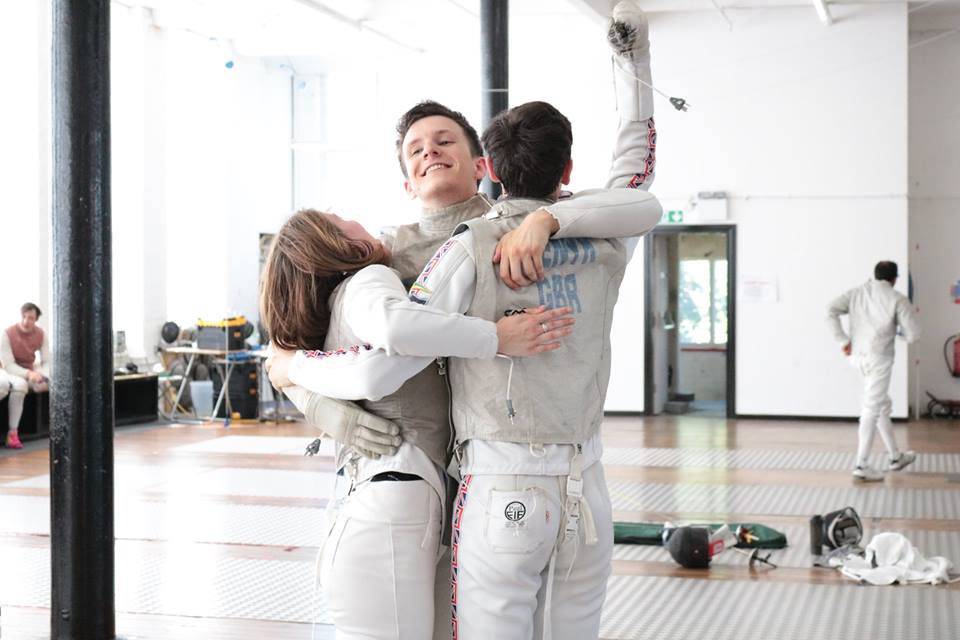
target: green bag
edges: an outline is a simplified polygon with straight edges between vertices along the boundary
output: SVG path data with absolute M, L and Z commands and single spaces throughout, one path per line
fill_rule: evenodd
M 618 544 L 631 544 L 657 546 L 662 546 L 663 524 L 653 523 L 640 523 L 614 522 L 614 542 Z M 742 541 L 735 546 L 741 548 L 781 549 L 786 547 L 788 543 L 785 534 L 770 527 L 756 523 L 727 523 L 732 530 L 736 531 L 738 527 L 747 528 L 756 539 L 748 542 Z M 720 528 L 724 524 L 701 524 L 683 523 L 692 526 L 706 527 L 713 531 Z

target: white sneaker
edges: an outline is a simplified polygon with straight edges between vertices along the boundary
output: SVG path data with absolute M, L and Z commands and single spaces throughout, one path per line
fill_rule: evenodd
M 912 451 L 904 451 L 896 459 L 892 459 L 889 464 L 889 470 L 894 471 L 899 471 L 905 468 L 911 464 L 916 460 L 916 454 Z
M 634 52 L 646 52 L 649 47 L 649 28 L 646 16 L 635 0 L 620 0 L 613 9 L 611 15 L 611 22 L 608 32 L 608 43 L 616 54 L 623 54 Z
M 883 481 L 884 477 L 883 473 L 870 467 L 864 467 L 858 466 L 853 470 L 852 474 L 855 479 L 864 482 L 876 482 Z

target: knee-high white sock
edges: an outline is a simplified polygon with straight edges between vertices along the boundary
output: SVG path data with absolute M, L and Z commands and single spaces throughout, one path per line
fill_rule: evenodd
M 8 403 L 8 433 L 17 433 L 19 424 L 23 411 L 25 393 L 21 393 L 16 391 L 11 391 Z

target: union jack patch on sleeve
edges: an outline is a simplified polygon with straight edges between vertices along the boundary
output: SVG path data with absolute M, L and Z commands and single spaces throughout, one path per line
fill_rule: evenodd
M 411 301 L 421 304 L 426 304 L 434 292 L 426 285 L 431 275 L 444 256 L 456 242 L 456 239 L 450 238 L 442 245 L 428 262 L 415 282 L 411 287 L 409 291 L 409 297 Z
M 363 351 L 371 351 L 373 346 L 367 343 L 327 351 L 321 350 L 314 350 L 304 351 L 304 358 L 321 359 L 352 354 L 357 354 Z

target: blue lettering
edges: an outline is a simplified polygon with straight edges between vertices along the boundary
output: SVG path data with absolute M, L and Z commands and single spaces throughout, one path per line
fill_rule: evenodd
M 543 259 L 543 265 L 545 269 L 552 269 L 568 264 L 573 265 L 594 263 L 597 259 L 596 249 L 591 239 L 581 238 L 574 238 L 570 239 L 550 240 L 544 250 Z
M 580 264 L 586 264 L 595 262 L 597 258 L 596 250 L 592 242 L 588 239 L 584 238 L 580 238 L 579 240 L 583 249 L 583 258 Z
M 549 287 L 549 279 L 544 279 L 546 280 L 537 283 L 539 298 L 539 304 L 543 306 L 544 305 L 548 308 L 553 308 L 553 297 L 550 292 Z
M 554 267 L 558 267 L 568 263 L 569 246 L 567 245 L 566 241 L 561 239 L 552 241 L 549 244 L 553 245 L 555 254 Z
M 546 277 L 543 281 L 536 283 L 539 299 L 539 304 L 545 306 L 550 309 L 562 307 L 570 307 L 573 313 L 583 313 L 582 303 L 579 297 L 578 286 L 576 274 L 558 274 Z
M 565 293 L 568 306 L 572 308 L 574 313 L 578 313 L 582 312 L 582 306 L 578 295 L 576 274 L 569 274 L 564 277 Z
M 567 306 L 569 306 L 564 292 L 564 285 L 563 287 L 564 276 L 558 274 L 551 276 L 551 287 L 554 301 L 556 308 Z
M 543 265 L 545 269 L 553 268 L 554 264 L 554 241 L 550 241 L 545 248 L 543 256 Z

